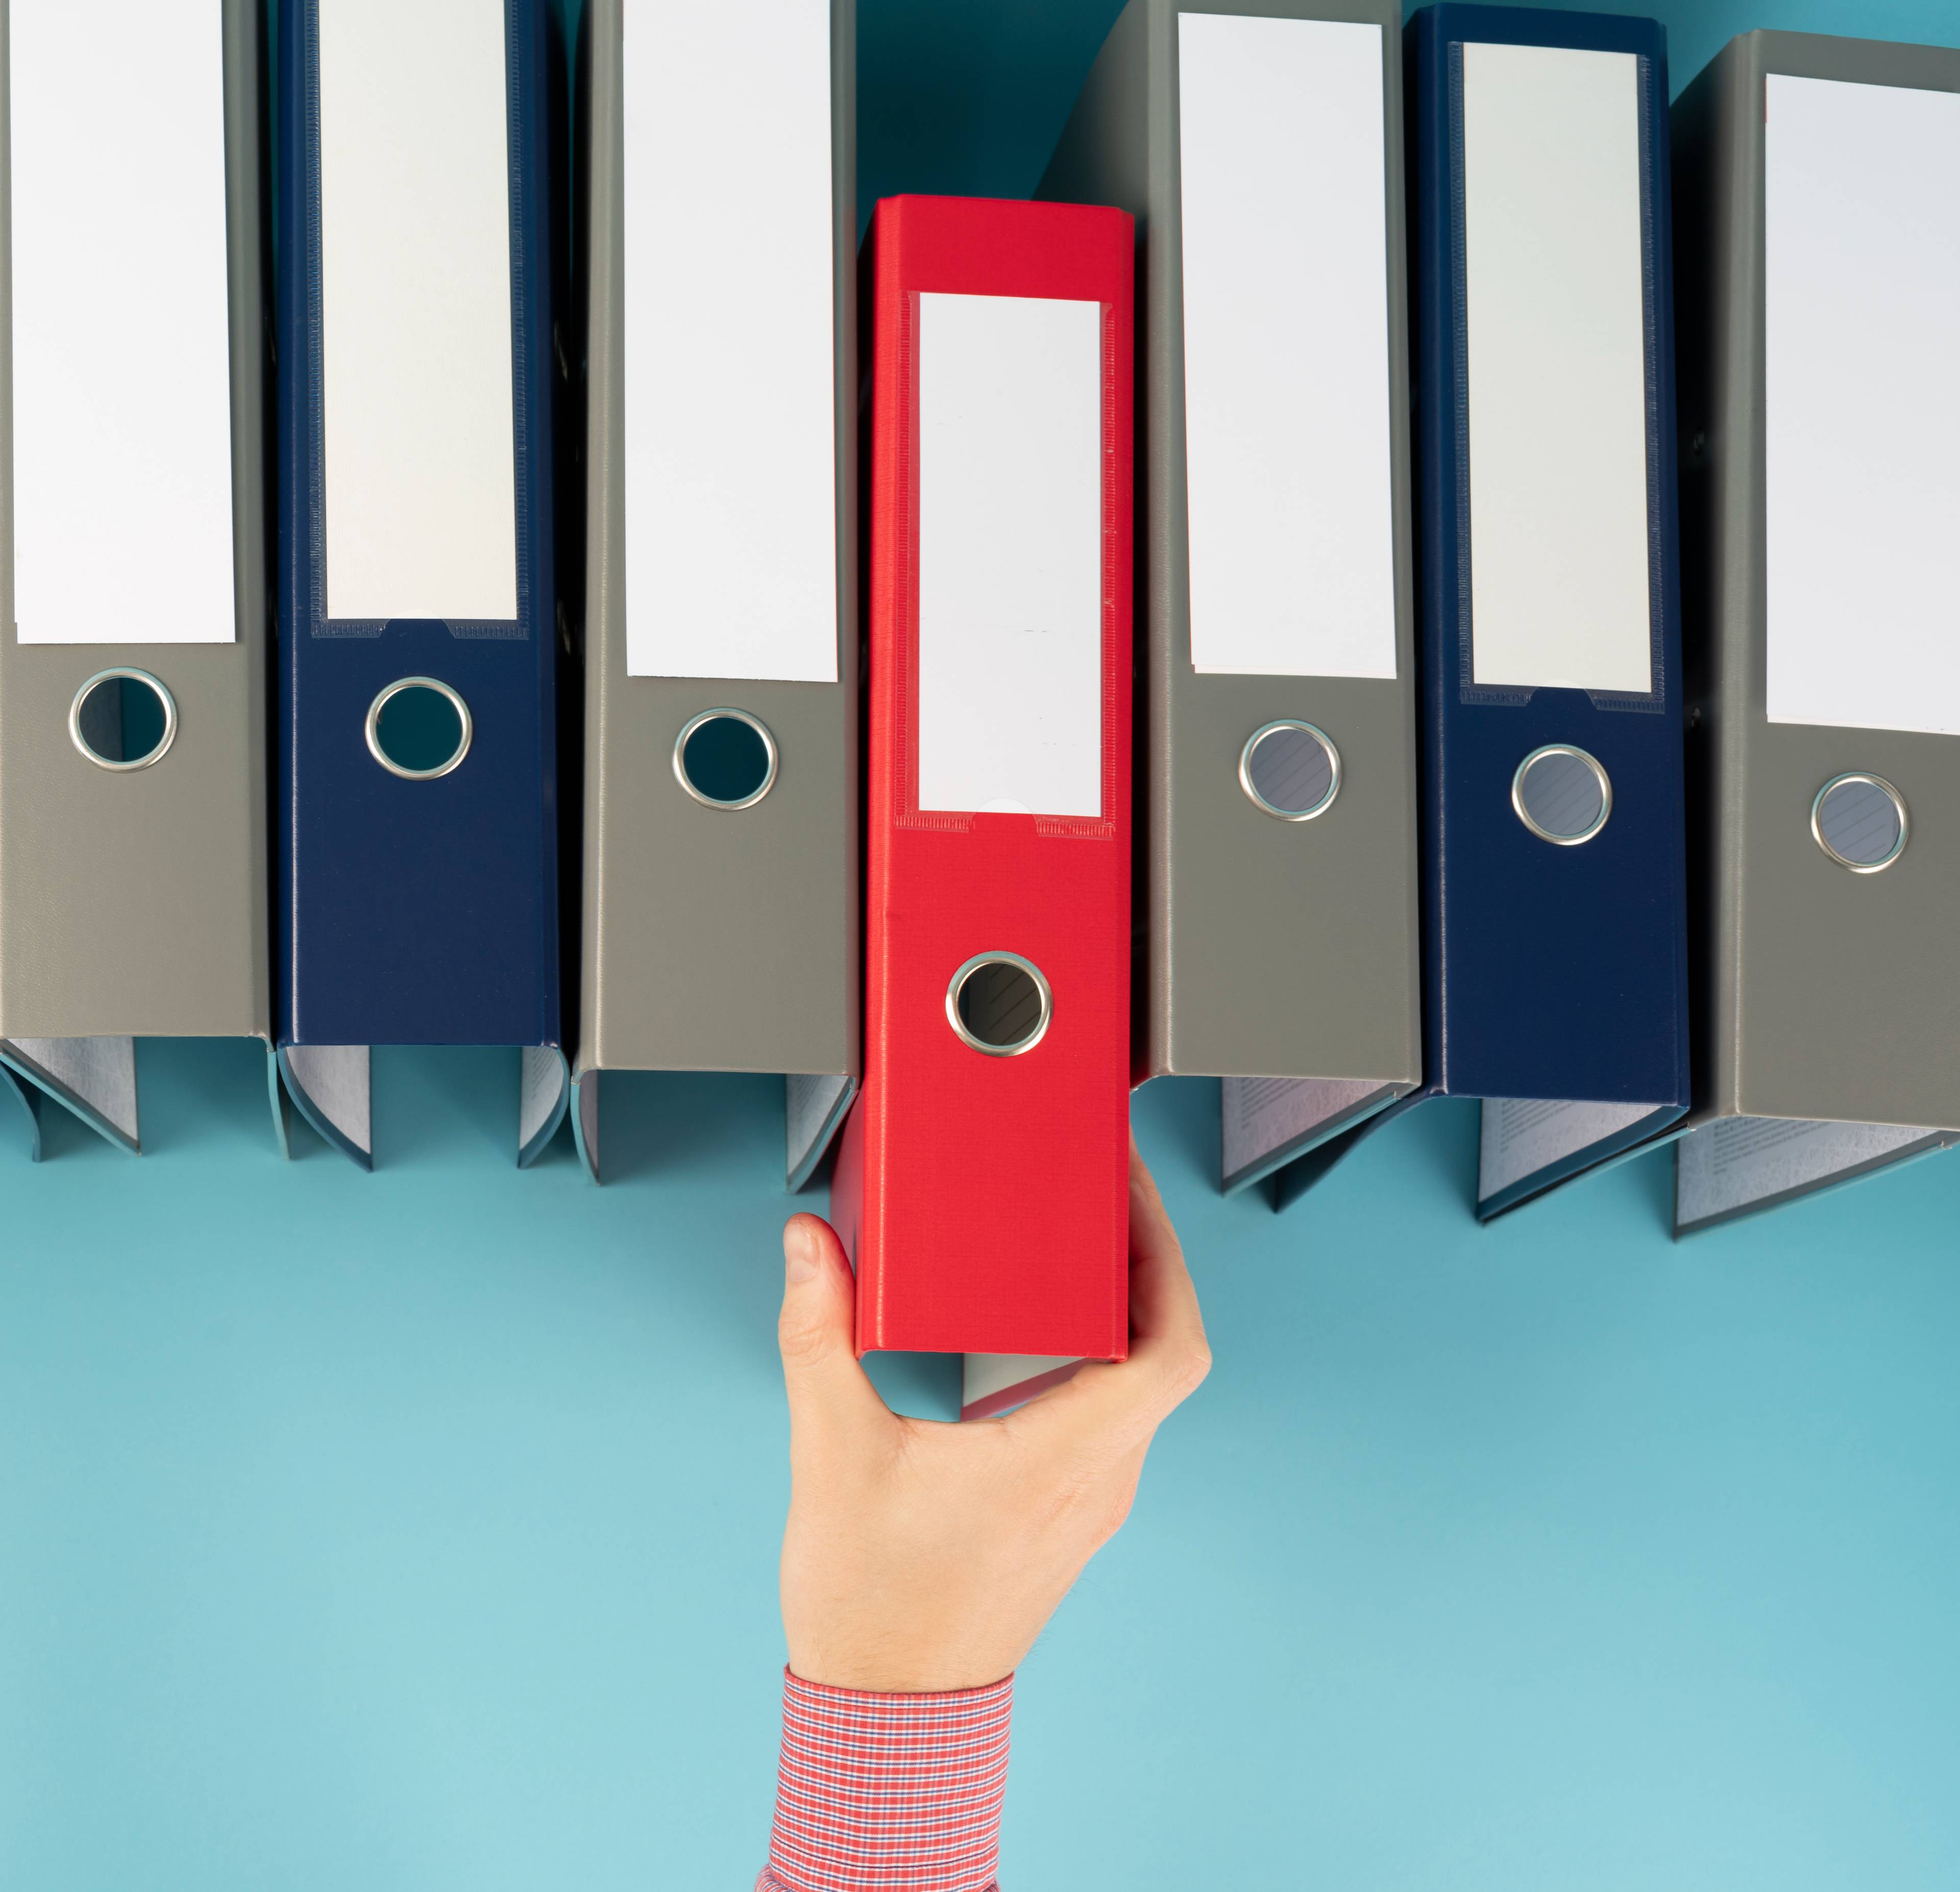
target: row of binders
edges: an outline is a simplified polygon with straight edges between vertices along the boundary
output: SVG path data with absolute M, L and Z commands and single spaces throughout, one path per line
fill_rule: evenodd
M 859 1269 L 862 1346 L 1013 1356 L 969 1368 L 973 1410 L 1126 1343 L 1126 1090 L 1160 1073 L 1222 1076 L 1222 1182 L 1293 1199 L 1369 1132 L 1432 1096 L 1482 1098 L 1481 1216 L 1672 1139 L 1683 1231 L 1895 1164 L 1960 1136 L 1960 650 L 1947 569 L 1959 507 L 1960 52 L 1762 32 L 1735 40 L 1670 108 L 1663 32 L 1628 18 L 1389 0 L 1130 0 L 1091 72 L 1034 202 L 891 199 L 856 241 L 851 0 L 587 0 L 571 42 L 546 0 L 4 0 L 11 433 L 0 499 L 0 1056 L 30 1117 L 51 1097 L 136 1146 L 135 1035 L 256 1035 L 270 1046 L 272 1095 L 364 1164 L 374 1043 L 520 1046 L 520 1161 L 569 1116 L 595 1176 L 609 1070 L 783 1072 L 791 1183 L 837 1151 L 833 1206 Z

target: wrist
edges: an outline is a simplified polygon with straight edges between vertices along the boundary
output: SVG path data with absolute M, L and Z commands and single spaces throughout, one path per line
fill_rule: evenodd
M 792 1640 L 788 1673 L 793 1680 L 830 1690 L 886 1696 L 939 1696 L 978 1693 L 1011 1680 L 1015 1664 L 993 1653 L 948 1648 L 941 1642 L 918 1647 L 883 1645 L 860 1649 L 834 1642 L 800 1645 Z

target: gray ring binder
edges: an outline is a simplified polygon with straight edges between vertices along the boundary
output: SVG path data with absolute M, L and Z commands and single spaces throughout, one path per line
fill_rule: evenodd
M 365 741 L 370 753 L 380 766 L 400 779 L 414 781 L 433 780 L 452 773 L 467 756 L 473 737 L 473 721 L 466 702 L 453 688 L 438 679 L 424 676 L 412 676 L 396 680 L 378 693 L 371 705 L 365 721 Z M 380 739 L 379 726 L 382 710 L 395 696 L 412 689 L 431 690 L 446 699 L 457 713 L 461 731 L 457 747 L 450 756 L 438 766 L 424 769 L 411 768 L 388 756 Z
M 174 696 L 160 679 L 146 670 L 118 667 L 100 670 L 84 680 L 73 698 L 68 715 L 68 730 L 72 744 L 84 758 L 97 767 L 114 772 L 129 772 L 150 767 L 161 760 L 174 742 L 180 723 Z M 164 711 L 164 727 L 160 739 L 147 753 L 132 759 L 109 758 L 88 741 L 84 729 L 85 706 L 97 690 L 105 684 L 127 680 L 140 683 L 155 694 Z
M 1869 772 L 1853 772 L 1834 776 L 1819 789 L 1810 810 L 1810 830 L 1820 849 L 1832 861 L 1854 874 L 1867 874 L 1880 872 L 1896 862 L 1905 849 L 1909 833 L 1909 816 L 1901 795 L 1888 780 Z
M 1612 813 L 1614 799 L 1610 779 L 1604 767 L 1589 753 L 1571 744 L 1554 744 L 1534 749 L 1520 763 L 1512 781 L 1511 801 L 1518 818 L 1532 834 L 1554 846 L 1576 846 L 1591 840 L 1604 828 Z
M 1045 976 L 1031 960 L 1008 951 L 994 951 L 978 954 L 963 964 L 954 973 L 947 991 L 946 1007 L 949 1024 L 962 1043 L 984 1055 L 997 1057 L 1017 1056 L 1032 1050 L 1043 1039 L 1053 1016 L 1052 992 Z M 978 995 L 975 1011 L 985 1012 L 985 1022 L 997 1032 L 993 1037 L 981 1035 L 969 1019 L 963 1001 L 970 981 L 989 969 L 999 969 L 1011 975 Z M 1033 1024 L 1024 1025 L 1032 999 Z

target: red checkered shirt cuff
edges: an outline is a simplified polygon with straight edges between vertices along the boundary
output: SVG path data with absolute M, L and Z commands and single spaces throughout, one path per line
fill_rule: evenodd
M 996 1892 L 998 1837 L 1008 1758 L 1013 1677 L 982 1688 L 939 1693 L 890 1694 L 832 1688 L 807 1682 L 786 1671 L 784 1735 L 769 1862 L 757 1883 L 756 1892 Z

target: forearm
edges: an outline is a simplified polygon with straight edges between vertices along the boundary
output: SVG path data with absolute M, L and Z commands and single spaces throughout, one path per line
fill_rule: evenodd
M 937 1694 L 885 1694 L 833 1689 L 804 1682 L 786 1671 L 783 1744 L 769 1863 L 756 1884 L 758 1892 L 990 1892 L 995 1887 L 998 1835 L 1007 1765 L 1013 1677 L 982 1688 Z

